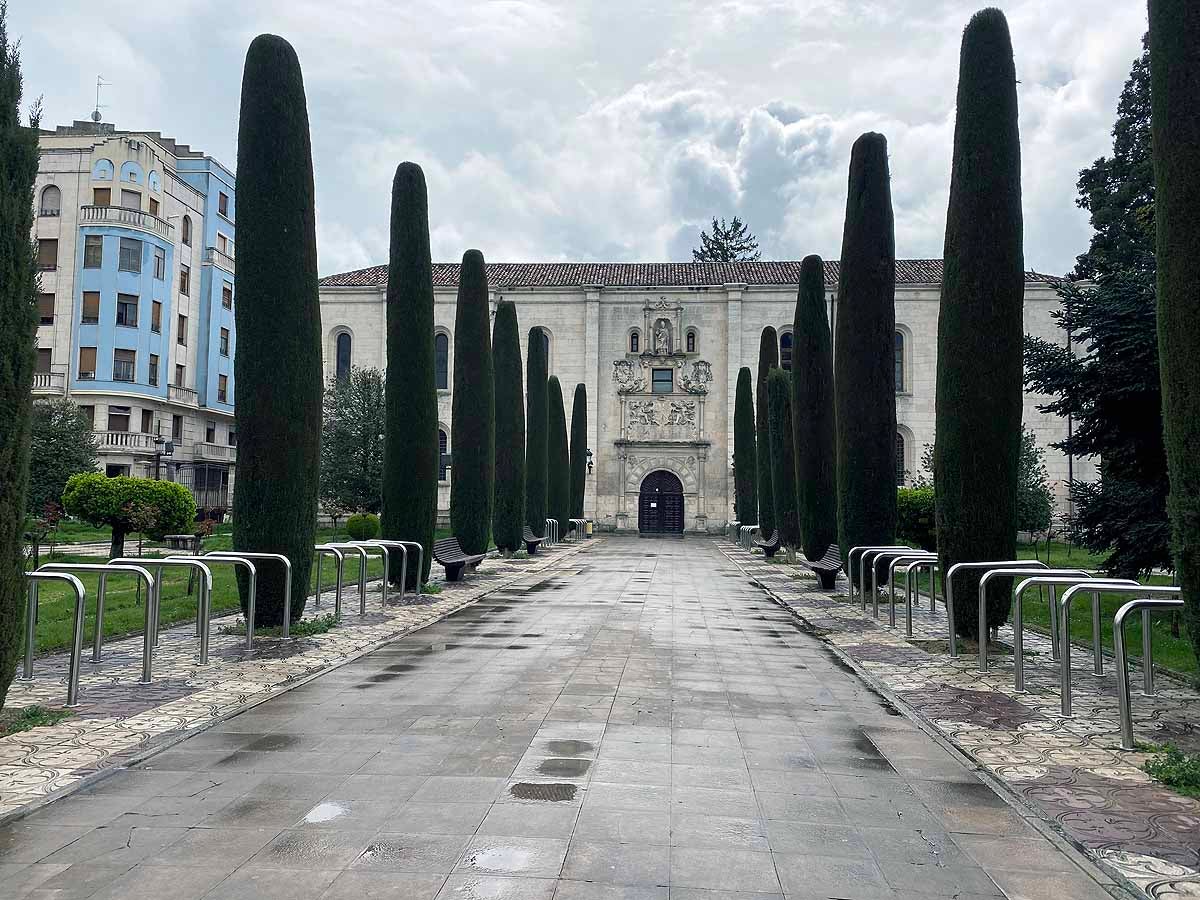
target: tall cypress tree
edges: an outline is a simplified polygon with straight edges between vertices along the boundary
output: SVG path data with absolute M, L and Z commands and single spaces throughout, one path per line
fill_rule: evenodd
M 415 566 L 408 569 L 408 586 L 413 589 L 429 577 L 436 524 L 439 457 L 434 338 L 434 300 L 429 235 L 427 191 L 423 172 L 417 164 L 405 161 L 397 167 L 393 181 L 386 311 L 387 344 L 386 407 L 383 498 L 381 533 L 385 539 L 416 541 L 425 548 L 422 571 L 418 573 Z
M 564 537 L 568 533 L 571 500 L 570 491 L 570 463 L 564 404 L 560 383 L 557 376 L 550 376 L 547 383 L 548 426 L 547 433 L 547 507 L 548 517 L 558 520 L 559 535 Z
M 963 35 L 939 318 L 934 466 L 937 543 L 943 573 L 956 562 L 1015 558 L 1017 524 L 1016 496 L 1023 399 L 1023 323 L 1024 273 L 1020 151 L 1015 67 L 1007 20 L 998 9 L 984 9 L 971 19 Z M 997 626 L 1007 620 L 1012 587 L 1002 578 L 988 600 L 988 626 Z M 956 631 L 967 638 L 978 635 L 977 603 L 967 602 L 956 605 Z M 972 599 L 977 593 L 979 572 L 955 582 L 955 595 Z
M 834 385 L 836 432 L 836 475 L 838 502 L 838 538 L 843 561 L 853 546 L 893 544 L 896 518 L 894 336 L 895 253 L 894 230 L 886 140 L 882 134 L 868 133 L 859 137 L 853 145 L 849 170 L 848 191 L 840 267 Z
M 587 465 L 587 400 L 586 387 L 582 382 L 576 385 L 573 401 L 570 436 L 570 460 L 571 492 L 570 515 L 574 518 L 583 518 Z
M 798 517 L 804 555 L 810 560 L 820 559 L 837 540 L 836 447 L 836 426 L 834 410 L 832 343 L 825 301 L 823 260 L 818 256 L 810 255 L 803 259 L 793 326 L 794 342 L 792 377 L 792 415 L 794 431 Z
M 1156 195 L 1156 235 L 1159 337 L 1165 437 L 1170 485 L 1168 510 L 1172 526 L 1173 552 L 1186 605 L 1185 614 L 1196 657 L 1200 660 L 1200 461 L 1195 450 L 1200 443 L 1200 286 L 1200 151 L 1200 8 L 1186 0 L 1149 0 L 1152 118 Z
M 790 548 L 797 548 L 801 542 L 797 511 L 797 498 L 795 476 L 794 434 L 791 407 L 791 383 L 788 373 L 776 367 L 768 375 L 768 425 L 772 466 L 772 480 L 776 522 L 779 531 L 781 544 Z
M 23 534 L 26 494 L 29 478 L 30 432 L 36 325 L 35 310 L 36 275 L 35 256 L 29 237 L 33 223 L 34 182 L 38 166 L 37 112 L 28 128 L 22 125 L 20 115 L 22 80 L 18 48 L 7 37 L 7 5 L 0 2 L 0 708 L 15 674 L 22 643 L 22 626 L 26 605 Z
M 279 625 L 285 614 L 296 620 L 304 611 L 315 542 L 323 395 L 313 173 L 307 108 L 300 65 L 293 47 L 281 37 L 265 34 L 254 39 L 247 52 L 242 85 L 237 159 L 238 185 L 238 301 L 235 312 L 239 351 L 235 358 L 235 400 L 238 429 L 237 474 L 234 499 L 233 547 L 240 550 L 284 553 L 290 560 L 294 574 L 290 602 L 284 599 L 282 577 L 261 579 L 257 585 L 256 620 L 260 626 Z M 248 582 L 239 569 L 242 607 L 246 608 Z
M 758 465 L 756 445 L 756 430 L 751 369 L 743 366 L 739 371 L 736 386 L 734 424 L 735 515 L 740 523 L 753 524 L 750 520 L 757 518 L 757 492 L 756 488 Z
M 493 362 L 488 328 L 490 315 L 486 266 L 483 255 L 477 250 L 467 250 L 462 259 L 456 308 L 454 370 L 451 429 L 454 436 L 453 477 L 451 488 L 450 515 L 452 531 L 466 554 L 480 554 L 488 549 L 493 506 L 495 470 L 495 414 Z
M 768 376 L 771 369 L 779 366 L 778 336 L 775 328 L 769 326 L 761 333 L 758 363 L 755 404 L 756 416 L 756 447 L 757 469 L 758 511 L 757 523 L 745 523 L 759 525 L 761 534 L 764 539 L 770 536 L 777 526 L 774 508 L 768 418 Z
M 535 536 L 542 537 L 546 535 L 547 503 L 547 436 L 548 420 L 547 397 L 547 373 L 548 365 L 543 330 L 536 326 L 530 329 L 527 340 L 526 385 L 526 494 L 525 510 L 526 522 Z
M 495 385 L 495 495 L 492 530 L 494 542 L 500 550 L 510 553 L 523 547 L 523 527 L 525 523 L 525 428 L 523 376 L 516 305 L 511 301 L 503 300 L 498 303 L 492 339 Z

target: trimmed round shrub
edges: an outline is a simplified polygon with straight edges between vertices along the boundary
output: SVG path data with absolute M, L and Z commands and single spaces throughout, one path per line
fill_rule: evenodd
M 927 551 L 936 551 L 936 531 L 934 489 L 927 488 L 900 488 L 897 492 L 897 519 L 896 534 L 900 541 L 914 544 Z
M 380 521 L 376 515 L 368 513 L 361 513 L 349 516 L 345 523 L 345 530 L 353 540 L 358 541 L 372 540 L 378 536 L 380 528 Z

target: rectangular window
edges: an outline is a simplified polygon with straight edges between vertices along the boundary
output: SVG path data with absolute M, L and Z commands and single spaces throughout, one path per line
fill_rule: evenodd
M 81 380 L 94 380 L 96 367 L 97 351 L 97 347 L 80 347 L 79 352 L 78 377 Z
M 117 477 L 128 477 L 130 474 L 130 466 L 123 464 L 107 464 L 105 471 L 106 477 L 112 478 Z
M 226 328 L 220 328 L 219 347 L 219 351 L 222 356 L 229 356 L 229 330 Z
M 652 372 L 652 393 L 671 393 L 673 389 L 673 369 L 654 369 Z
M 103 240 L 102 236 L 96 235 L 85 236 L 84 257 L 83 268 L 89 269 L 94 268 L 101 268 L 103 260 Z
M 222 306 L 226 309 L 231 309 L 233 302 L 233 285 L 228 282 L 223 282 L 222 291 Z
M 117 298 L 116 324 L 128 327 L 136 327 L 138 323 L 138 307 L 139 299 L 136 295 L 122 294 L 118 293 Z
M 140 211 L 142 196 L 140 192 L 125 189 L 121 189 L 121 206 L 124 208 Z
M 142 242 L 134 239 L 121 238 L 119 248 L 119 258 L 118 271 L 141 274 L 142 252 Z
M 103 207 L 111 206 L 111 188 L 93 188 L 93 205 Z
M 79 411 L 81 416 L 84 420 L 89 428 L 94 430 L 95 420 L 95 406 L 90 404 L 88 405 L 79 405 Z
M 161 281 L 165 281 L 165 262 L 166 256 L 165 249 L 160 247 L 154 247 L 154 278 Z
M 228 446 L 232 447 L 236 447 L 236 430 L 232 427 L 228 428 L 227 441 Z
M 190 267 L 181 263 L 180 269 L 179 292 L 184 295 L 189 295 L 190 291 Z
M 156 300 L 152 302 L 151 332 L 155 333 L 161 333 L 162 303 Z
M 57 269 L 58 255 L 58 239 L 38 239 L 38 245 L 37 264 L 40 271 L 51 271 Z
M 46 374 L 51 373 L 52 350 L 47 348 L 38 348 L 37 355 L 35 373 Z
M 38 295 L 39 325 L 52 325 L 54 320 L 55 295 L 53 293 L 43 292 Z
M 185 387 L 185 376 L 186 370 L 184 365 L 180 364 L 176 364 L 175 369 L 175 386 L 180 388 Z
M 172 415 L 172 441 L 181 442 L 183 438 L 183 415 Z
M 216 443 L 216 423 L 210 420 L 206 422 L 205 437 L 205 443 Z
M 108 406 L 108 419 L 107 430 L 119 432 L 128 432 L 130 424 L 131 408 L 123 406 Z
M 218 378 L 218 401 L 224 403 L 228 403 L 228 375 L 221 374 Z
M 144 408 L 141 413 L 141 432 L 147 434 L 153 434 L 153 411 Z
M 89 292 L 85 291 L 82 295 L 82 305 L 81 324 L 97 324 L 99 320 L 100 302 L 100 292 Z
M 154 198 L 150 198 L 149 203 L 149 212 L 153 215 L 158 216 L 160 208 L 159 201 Z
M 136 351 L 117 348 L 114 352 L 113 375 L 113 381 L 134 383 L 136 374 Z
M 150 354 L 149 357 L 148 383 L 153 386 L 159 385 L 159 356 L 155 354 Z
M 228 240 L 227 236 L 219 232 L 217 234 L 217 250 L 221 253 L 228 255 L 229 248 L 228 245 Z
M 181 314 L 177 316 L 177 343 L 182 346 L 186 346 L 188 342 L 187 339 L 187 327 L 188 321 L 187 316 Z
M 218 199 L 218 210 L 219 214 L 227 218 L 228 218 L 228 205 L 229 199 L 228 195 L 222 192 L 219 192 Z

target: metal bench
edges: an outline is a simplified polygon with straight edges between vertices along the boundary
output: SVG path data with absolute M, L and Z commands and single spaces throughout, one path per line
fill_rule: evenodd
M 836 544 L 831 544 L 824 554 L 818 560 L 809 560 L 801 553 L 797 555 L 797 563 L 817 575 L 822 589 L 830 590 L 834 587 L 837 574 L 842 568 L 843 563 L 840 553 L 840 547 Z
M 523 540 L 526 546 L 527 553 L 532 556 L 536 553 L 539 546 L 544 540 L 544 538 L 536 536 L 527 524 L 523 529 Z
M 762 549 L 765 557 L 770 558 L 779 550 L 781 541 L 779 533 L 776 529 L 765 541 L 760 536 L 753 539 L 754 546 Z
M 463 551 L 456 537 L 448 537 L 435 541 L 433 551 L 433 558 L 445 568 L 447 582 L 455 582 L 460 580 L 464 568 L 468 566 L 475 566 L 485 558 L 485 554 L 468 555 Z

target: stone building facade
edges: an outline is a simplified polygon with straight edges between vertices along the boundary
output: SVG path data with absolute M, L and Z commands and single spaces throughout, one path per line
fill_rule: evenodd
M 584 383 L 588 398 L 588 447 L 593 465 L 587 479 L 585 512 L 603 529 L 720 532 L 732 515 L 733 400 L 738 370 L 745 365 L 755 372 L 761 332 L 770 325 L 779 331 L 783 366 L 790 368 L 793 319 L 800 265 L 797 261 L 749 263 L 583 264 L 493 264 L 488 267 L 492 306 L 501 299 L 515 301 L 524 344 L 530 327 L 542 327 L 549 341 L 550 372 L 562 381 L 569 422 L 575 384 Z M 937 320 L 942 269 L 941 260 L 902 260 L 897 263 L 896 313 L 897 435 L 897 481 L 906 483 L 919 471 L 924 445 L 933 443 Z M 323 278 L 320 287 L 326 376 L 355 366 L 384 368 L 386 267 L 379 266 Z M 453 343 L 458 264 L 434 265 L 440 441 L 452 460 L 441 481 L 439 509 L 448 510 L 453 451 L 450 382 L 454 353 L 470 351 Z M 1064 504 L 1069 470 L 1078 478 L 1090 477 L 1090 463 L 1068 459 L 1047 445 L 1066 436 L 1066 422 L 1036 410 L 1044 398 L 1026 395 L 1024 419 L 1046 449 L 1046 463 L 1058 500 Z M 1026 333 L 1061 340 L 1051 313 L 1058 305 L 1052 278 L 1028 273 L 1024 313 Z M 838 263 L 826 262 L 826 288 L 831 321 L 837 314 Z

